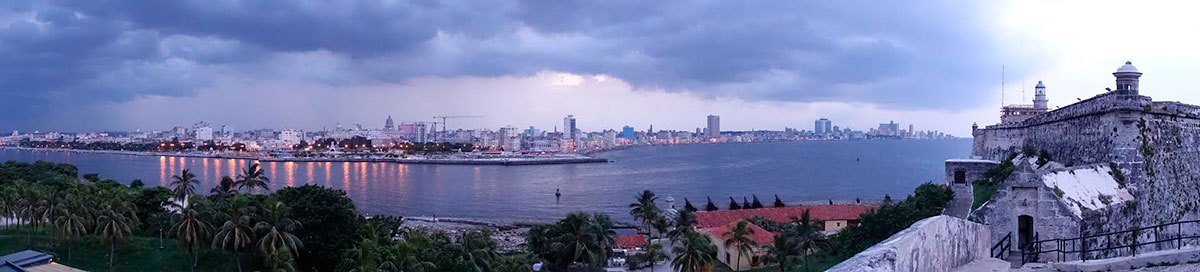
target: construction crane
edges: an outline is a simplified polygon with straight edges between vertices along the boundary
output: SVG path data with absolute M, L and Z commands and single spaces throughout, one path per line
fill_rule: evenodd
M 442 129 L 441 137 L 445 137 L 447 134 L 447 119 L 452 119 L 475 118 L 484 118 L 484 116 L 434 116 L 433 119 L 441 119 Z M 440 122 L 433 122 L 436 130 L 436 124 Z

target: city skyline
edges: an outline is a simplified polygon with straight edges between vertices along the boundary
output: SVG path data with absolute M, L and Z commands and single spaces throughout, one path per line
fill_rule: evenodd
M 309 5 L 250 6 L 236 2 L 213 4 L 185 1 L 146 6 L 120 1 L 109 4 L 19 2 L 0 6 L 0 43 L 4 43 L 0 87 L 0 130 L 81 131 L 153 129 L 203 121 L 248 128 L 277 126 L 313 130 L 338 124 L 372 124 L 387 114 L 404 121 L 428 121 L 433 116 L 456 114 L 488 116 L 455 122 L 462 128 L 491 128 L 520 124 L 551 128 L 569 113 L 587 120 L 580 129 L 617 128 L 627 125 L 685 130 L 705 125 L 694 116 L 721 115 L 728 130 L 776 129 L 811 126 L 811 121 L 825 116 L 853 128 L 872 128 L 883 119 L 910 120 L 922 127 L 966 136 L 971 123 L 994 123 L 1001 104 L 1029 103 L 1035 82 L 1046 82 L 1051 110 L 1112 86 L 1102 75 L 1114 63 L 1132 60 L 1160 77 L 1143 88 L 1163 100 L 1196 101 L 1188 87 L 1200 84 L 1200 79 L 1188 77 L 1200 55 L 1191 50 L 1199 41 L 1173 36 L 1200 25 L 1196 20 L 1164 22 L 1165 18 L 1185 18 L 1182 8 L 1155 3 L 1131 6 L 1111 1 L 1081 7 L 1067 3 L 956 3 L 915 7 L 896 2 L 863 8 L 853 3 L 785 3 L 774 7 L 701 2 L 679 7 L 609 2 L 596 4 L 587 14 L 545 3 L 523 2 L 462 6 L 444 4 L 418 5 L 402 2 L 329 3 Z M 293 16 L 262 18 L 252 15 L 269 9 Z M 215 22 L 262 26 L 248 29 Z M 1121 21 L 1091 14 L 1118 14 Z M 290 29 L 311 29 L 301 36 Z M 1129 38 L 1110 39 L 1115 32 Z

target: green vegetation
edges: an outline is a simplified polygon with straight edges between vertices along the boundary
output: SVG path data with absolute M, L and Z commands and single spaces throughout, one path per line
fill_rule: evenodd
M 1121 170 L 1116 163 L 1110 162 L 1109 167 L 1110 165 L 1110 170 L 1109 174 L 1113 176 L 1115 180 L 1118 184 L 1120 188 L 1124 189 L 1126 186 L 1126 179 L 1124 174 Z
M 527 234 L 527 241 L 530 251 L 537 257 L 546 261 L 551 269 L 560 270 L 584 268 L 599 268 L 603 266 L 611 255 L 611 249 L 615 243 L 616 233 L 613 229 L 614 223 L 606 214 L 599 214 L 573 213 L 552 225 L 541 225 L 532 227 Z
M 216 190 L 222 193 L 208 196 L 196 196 L 196 186 L 204 182 L 187 170 L 173 176 L 170 189 L 162 187 L 125 187 L 114 181 L 89 174 L 79 181 L 75 166 L 42 162 L 30 163 L 8 162 L 0 166 L 0 213 L 16 215 L 19 220 L 33 223 L 4 227 L 0 240 L 4 254 L 26 249 L 42 250 L 61 256 L 58 261 L 67 265 L 92 270 L 158 271 L 203 270 L 225 271 L 244 270 L 296 271 L 301 270 L 332 271 L 341 260 L 341 255 L 352 246 L 363 220 L 343 191 L 314 186 L 290 187 L 265 195 L 239 193 L 234 187 L 251 192 L 258 188 L 265 189 L 268 182 L 256 165 L 252 165 L 235 181 L 226 176 Z
M 974 201 L 971 210 L 977 209 L 984 203 L 991 199 L 1001 184 L 1008 179 L 1011 174 L 1016 168 L 1012 161 L 1015 157 L 1015 153 L 1006 160 L 1002 161 L 1000 165 L 988 170 L 984 175 L 984 179 L 973 182 L 973 197 Z
M 29 249 L 53 253 L 58 256 L 56 262 L 73 267 L 90 271 L 181 271 L 190 266 L 191 257 L 175 240 L 167 239 L 162 242 L 163 248 L 159 250 L 159 239 L 155 237 L 134 236 L 124 242 L 113 259 L 113 265 L 109 268 L 109 245 L 97 236 L 89 235 L 75 241 L 68 254 L 67 243 L 56 237 L 50 227 L 39 228 L 27 239 L 27 234 L 23 227 L 10 227 L 0 229 L 0 254 L 7 254 Z M 197 268 L 197 271 L 229 271 L 233 266 L 231 254 L 214 251 L 199 254 L 199 261 L 205 265 Z
M 1049 162 L 1053 160 L 1052 159 L 1050 155 L 1046 150 L 1042 150 L 1038 155 L 1036 163 L 1037 164 L 1039 168 L 1043 166 Z
M 844 259 L 882 241 L 918 221 L 933 216 L 939 215 L 953 197 L 953 193 L 950 189 L 930 183 L 924 183 L 915 190 L 915 194 L 893 205 L 885 205 L 876 210 L 865 213 L 860 217 L 861 224 L 844 228 L 831 238 L 833 247 L 830 253 Z

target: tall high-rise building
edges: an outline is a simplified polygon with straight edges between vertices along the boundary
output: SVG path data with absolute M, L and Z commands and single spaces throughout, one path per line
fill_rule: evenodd
M 576 120 L 573 115 L 569 115 L 563 119 L 564 124 L 563 129 L 563 138 L 573 140 L 578 140 L 578 136 L 576 124 Z
M 715 115 L 707 115 L 707 125 L 706 136 L 712 138 L 716 138 L 720 137 L 720 121 L 719 116 Z
M 630 140 L 635 140 L 635 132 L 633 127 L 629 126 L 624 126 L 622 130 L 622 132 L 621 137 Z
M 201 141 L 208 141 L 213 140 L 213 131 L 211 125 L 205 122 L 201 122 L 196 124 L 193 131 L 195 132 L 195 139 Z
M 819 135 L 828 134 L 833 132 L 832 127 L 832 123 L 830 119 L 825 118 L 821 118 L 816 120 L 814 126 L 814 133 Z

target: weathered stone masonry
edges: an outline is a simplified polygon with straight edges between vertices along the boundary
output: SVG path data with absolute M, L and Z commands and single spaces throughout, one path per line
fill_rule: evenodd
M 1200 219 L 1200 111 L 1200 107 L 1176 102 L 1154 102 L 1150 97 L 1138 95 L 1136 76 L 1131 82 L 1128 75 L 1137 71 L 1127 72 L 1123 66 L 1118 72 L 1118 89 L 1039 115 L 1018 123 L 1002 124 L 973 129 L 974 143 L 972 155 L 978 158 L 1000 160 L 1011 154 L 1020 152 L 1026 146 L 1039 152 L 1044 150 L 1056 161 L 1067 165 L 1112 165 L 1135 200 L 1098 211 L 1085 211 L 1081 228 L 1084 234 L 1110 232 L 1183 220 Z M 1009 197 L 1010 192 L 997 192 L 993 200 Z M 989 225 L 994 220 L 1005 219 L 988 218 Z

